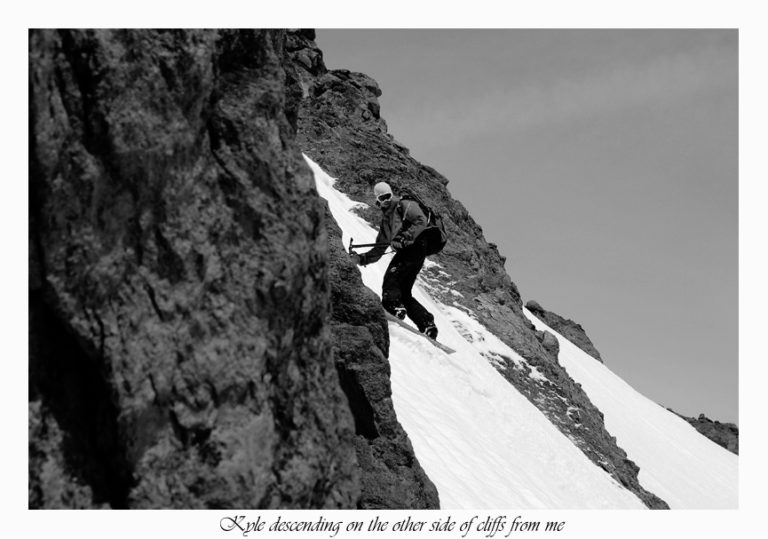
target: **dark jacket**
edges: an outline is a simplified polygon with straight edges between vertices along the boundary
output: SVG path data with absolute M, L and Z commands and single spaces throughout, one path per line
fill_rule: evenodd
M 383 212 L 376 243 L 386 243 L 387 245 L 378 246 L 365 253 L 361 253 L 361 265 L 366 265 L 378 261 L 385 252 L 388 246 L 394 239 L 398 239 L 404 247 L 410 246 L 427 227 L 427 218 L 422 211 L 418 203 L 412 200 L 402 200 L 398 197 L 393 197 L 391 205 Z

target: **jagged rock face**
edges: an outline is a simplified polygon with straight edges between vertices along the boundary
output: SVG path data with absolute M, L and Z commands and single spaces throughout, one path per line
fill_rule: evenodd
M 708 418 L 704 414 L 700 414 L 697 418 L 687 417 L 677 413 L 670 409 L 669 410 L 688 422 L 700 433 L 722 447 L 735 454 L 739 455 L 739 429 L 734 423 L 724 423 Z
M 294 138 L 296 91 L 286 87 L 282 31 L 34 31 L 30 33 L 30 432 L 29 507 L 172 507 L 195 508 L 355 507 L 360 497 L 360 475 L 356 459 L 353 416 L 340 385 L 332 351 L 328 249 L 324 210 Z
M 581 325 L 569 319 L 566 319 L 553 312 L 545 310 L 540 304 L 534 301 L 530 301 L 526 303 L 526 308 L 550 327 L 562 335 L 579 348 L 603 364 L 599 351 L 594 346 Z
M 318 66 L 306 70 L 303 62 L 293 62 L 303 80 L 311 82 L 299 111 L 297 140 L 303 151 L 338 180 L 337 187 L 353 199 L 371 205 L 359 213 L 375 226 L 379 221 L 379 211 L 372 206 L 372 186 L 379 181 L 388 181 L 395 190 L 406 185 L 443 216 L 450 240 L 443 251 L 433 259 L 440 265 L 422 271 L 422 280 L 438 298 L 475 314 L 483 324 L 548 378 L 549 382 L 541 383 L 531 378 L 528 371 L 515 365 L 511 358 L 489 357 L 500 373 L 525 395 L 593 461 L 605 469 L 652 508 L 668 508 L 667 504 L 642 488 L 637 479 L 638 469 L 605 428 L 602 415 L 557 362 L 557 347 L 546 333 L 537 331 L 524 316 L 519 292 L 504 270 L 504 260 L 494 244 L 486 242 L 481 229 L 460 203 L 452 199 L 446 188 L 447 180 L 433 169 L 412 159 L 407 150 L 387 133 L 387 125 L 381 117 L 378 101 L 381 91 L 375 81 L 365 75 L 344 70 L 329 71 Z M 294 50 L 299 52 L 301 39 L 309 50 L 316 50 L 316 45 L 306 36 L 295 35 Z
M 324 73 L 327 71 L 323 62 L 323 58 L 322 51 L 314 44 L 315 34 L 314 30 L 307 30 L 288 32 L 286 36 L 286 50 L 291 56 L 292 61 L 286 65 L 286 69 L 293 78 L 298 82 L 301 89 L 302 97 L 306 97 L 309 89 L 315 77 Z

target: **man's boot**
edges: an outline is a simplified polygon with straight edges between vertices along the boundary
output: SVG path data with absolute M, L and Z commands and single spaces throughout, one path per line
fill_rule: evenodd
M 431 323 L 424 329 L 423 333 L 428 337 L 433 340 L 436 340 L 438 334 L 438 330 L 434 323 Z

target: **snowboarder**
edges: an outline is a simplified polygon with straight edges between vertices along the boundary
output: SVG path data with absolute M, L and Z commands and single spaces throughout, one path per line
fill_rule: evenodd
M 428 221 L 418 202 L 394 196 L 391 187 L 385 182 L 379 182 L 373 187 L 376 204 L 382 211 L 382 219 L 376 240 L 377 246 L 364 253 L 351 253 L 351 257 L 356 264 L 364 266 L 379 260 L 390 245 L 396 252 L 386 271 L 382 286 L 382 304 L 384 309 L 401 320 L 407 315 L 425 335 L 434 340 L 438 332 L 433 315 L 412 296 L 412 288 L 418 274 L 422 268 L 428 252 L 433 252 L 432 243 L 440 241 L 440 231 L 433 227 L 428 227 Z

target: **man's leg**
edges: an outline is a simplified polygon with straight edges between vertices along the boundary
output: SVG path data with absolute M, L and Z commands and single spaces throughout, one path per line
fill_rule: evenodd
M 398 251 L 388 267 L 383 280 L 382 291 L 382 306 L 390 313 L 401 318 L 405 318 L 398 311 L 403 308 L 407 314 L 416 324 L 421 331 L 434 320 L 432 315 L 417 301 L 412 296 L 411 289 L 419 272 L 423 265 L 424 257 L 421 253 L 421 245 L 418 249 L 415 245 Z
M 404 256 L 404 261 L 401 267 L 399 283 L 400 291 L 400 296 L 402 303 L 405 308 L 409 318 L 414 321 L 420 331 L 424 332 L 425 328 L 434 324 L 434 317 L 412 295 L 412 288 L 425 260 L 425 243 L 418 241 L 415 244 L 401 251 Z
M 398 309 L 404 308 L 402 300 L 400 281 L 400 277 L 402 273 L 403 255 L 398 252 L 394 256 L 389 265 L 384 276 L 382 286 L 382 304 L 385 310 L 396 316 L 398 315 Z

